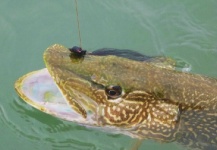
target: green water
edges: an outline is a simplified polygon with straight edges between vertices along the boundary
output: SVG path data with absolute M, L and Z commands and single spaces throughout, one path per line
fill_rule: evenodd
M 114 135 L 96 130 L 79 126 L 73 123 L 60 120 L 40 112 L 25 103 L 19 98 L 14 90 L 13 86 L 16 79 L 24 74 L 44 67 L 42 56 L 44 50 L 49 46 L 55 43 L 59 43 L 69 47 L 79 44 L 76 18 L 74 0 L 18 0 L 1 0 L 0 5 L 0 69 L 0 150 L 89 150 L 129 150 L 133 143 L 133 139 L 123 135 Z M 106 47 L 128 49 L 133 49 L 147 55 L 164 55 L 182 59 L 192 65 L 192 72 L 217 77 L 217 0 L 211 0 L 120 0 L 78 0 L 78 6 L 81 32 L 82 36 L 82 47 L 90 51 L 100 48 Z M 159 149 L 163 150 L 184 149 L 176 143 L 163 144 L 155 142 L 150 140 L 145 140 L 139 150 L 155 150 Z

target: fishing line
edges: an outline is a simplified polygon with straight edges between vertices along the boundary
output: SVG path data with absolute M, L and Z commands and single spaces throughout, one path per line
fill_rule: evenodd
M 73 0 L 75 1 L 76 12 L 77 22 L 78 32 L 80 43 L 80 47 L 82 48 L 81 36 L 80 27 L 79 17 L 78 12 L 78 7 L 77 0 Z

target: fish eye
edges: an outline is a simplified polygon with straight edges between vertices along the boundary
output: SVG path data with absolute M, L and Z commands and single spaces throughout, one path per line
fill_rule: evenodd
M 109 98 L 114 99 L 115 99 L 121 96 L 122 92 L 122 88 L 120 86 L 116 86 L 110 85 L 111 86 L 107 86 L 105 89 L 106 94 Z

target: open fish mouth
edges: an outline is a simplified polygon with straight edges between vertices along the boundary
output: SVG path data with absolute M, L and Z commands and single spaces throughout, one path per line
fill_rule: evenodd
M 46 113 L 56 117 L 62 119 L 69 121 L 72 121 L 81 124 L 90 124 L 88 125 L 94 124 L 92 113 L 89 113 L 86 118 L 85 118 L 70 107 L 51 76 L 47 69 L 48 68 L 45 68 L 40 70 L 31 72 L 23 76 L 16 81 L 15 86 L 16 91 L 18 92 L 20 97 L 29 104 L 38 109 Z

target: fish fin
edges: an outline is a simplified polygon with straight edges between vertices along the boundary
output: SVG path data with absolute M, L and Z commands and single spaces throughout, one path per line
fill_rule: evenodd
M 89 54 L 92 54 L 90 55 L 105 56 L 112 55 L 114 56 L 121 57 L 133 60 L 140 61 L 146 61 L 152 58 L 152 57 L 144 55 L 138 52 L 131 50 L 125 49 L 121 49 L 107 48 L 104 48 L 96 50 Z

